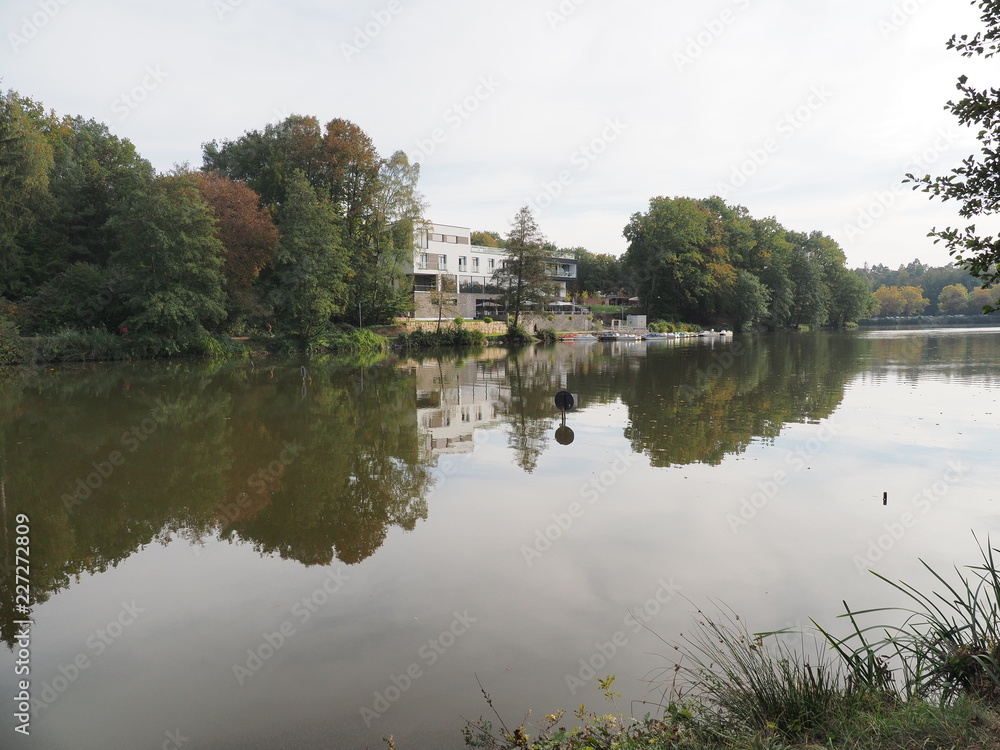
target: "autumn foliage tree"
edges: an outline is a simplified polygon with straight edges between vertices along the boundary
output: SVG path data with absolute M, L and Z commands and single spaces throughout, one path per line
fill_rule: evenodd
M 245 184 L 231 180 L 213 172 L 203 172 L 196 175 L 196 185 L 203 198 L 211 209 L 216 221 L 216 234 L 224 249 L 222 270 L 227 294 L 227 319 L 231 329 L 240 328 L 248 320 L 261 318 L 262 314 L 258 280 L 262 271 L 272 265 L 279 237 L 270 209 L 260 205 L 259 195 Z

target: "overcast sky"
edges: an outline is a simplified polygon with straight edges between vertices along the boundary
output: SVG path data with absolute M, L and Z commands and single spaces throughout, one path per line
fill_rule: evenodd
M 163 172 L 180 162 L 201 166 L 201 143 L 237 137 L 294 113 L 352 120 L 369 134 L 384 157 L 401 148 L 422 165 L 421 185 L 432 221 L 506 232 L 518 207 L 531 204 L 546 236 L 557 245 L 620 254 L 628 247 L 621 233 L 631 214 L 646 210 L 651 196 L 723 196 L 759 217 L 774 216 L 791 230 L 821 230 L 841 243 L 850 264 L 948 263 L 948 253 L 925 236 L 931 227 L 960 223 L 954 204 L 932 202 L 900 185 L 905 171 L 943 174 L 976 149 L 972 135 L 942 108 L 963 72 L 981 87 L 998 84 L 989 67 L 944 49 L 949 34 L 979 29 L 977 7 L 964 0 L 644 0 L 360 0 L 355 2 L 311 0 L 6 0 L 0 9 L 0 83 L 57 110 L 103 121 Z

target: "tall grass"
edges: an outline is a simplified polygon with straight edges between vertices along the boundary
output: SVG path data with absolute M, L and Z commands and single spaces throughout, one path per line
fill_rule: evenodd
M 673 647 L 680 657 L 671 669 L 675 674 L 663 696 L 671 698 L 667 706 L 685 705 L 694 712 L 700 726 L 721 740 L 752 732 L 773 732 L 789 738 L 823 733 L 832 718 L 855 702 L 858 694 L 845 690 L 841 665 L 831 658 L 824 644 L 817 638 L 813 652 L 807 658 L 776 633 L 751 633 L 741 619 L 730 610 L 722 609 L 714 618 L 698 609 L 695 630 Z
M 657 748 L 661 750 L 695 750 L 733 748 L 741 750 L 842 748 L 853 750 L 955 749 L 998 750 L 1000 741 L 1000 577 L 995 558 L 996 549 L 978 542 L 982 563 L 954 568 L 955 576 L 945 576 L 921 561 L 936 583 L 929 594 L 913 585 L 876 576 L 910 599 L 911 606 L 853 610 L 845 606 L 852 633 L 839 639 L 821 626 L 797 635 L 814 638 L 809 654 L 787 644 L 788 630 L 753 634 L 733 611 L 724 608 L 711 617 L 698 609 L 694 630 L 673 644 L 674 660 L 657 675 L 659 718 L 600 715 L 580 709 L 574 714 L 585 724 L 567 730 L 561 713 L 546 715 L 531 738 L 523 724 L 514 731 L 495 732 L 490 721 L 467 722 L 465 736 L 467 745 L 501 750 L 560 750 Z M 875 613 L 887 615 L 888 623 L 865 625 L 863 620 Z M 600 680 L 608 698 L 611 679 Z
M 933 699 L 945 704 L 965 695 L 1000 705 L 1000 577 L 989 538 L 985 547 L 976 539 L 982 558 L 982 564 L 954 568 L 955 580 L 951 582 L 921 559 L 921 563 L 944 589 L 927 594 L 903 581 L 895 582 L 873 571 L 874 575 L 908 597 L 913 606 L 878 608 L 852 611 L 845 602 L 846 616 L 852 622 L 853 632 L 841 639 L 834 638 L 817 625 L 832 646 L 852 668 L 852 673 L 858 681 L 887 687 L 884 674 L 890 664 L 897 665 L 902 678 L 896 687 L 906 698 Z M 902 625 L 888 624 L 861 627 L 857 618 L 874 613 L 888 613 L 906 617 Z M 871 668 L 873 661 L 883 664 L 883 674 Z

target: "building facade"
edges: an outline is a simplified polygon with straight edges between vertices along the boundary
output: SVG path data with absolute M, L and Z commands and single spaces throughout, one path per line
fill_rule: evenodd
M 458 316 L 471 319 L 495 316 L 503 312 L 497 301 L 499 290 L 494 275 L 507 258 L 505 249 L 471 244 L 471 228 L 454 225 L 430 223 L 416 232 L 411 273 L 413 280 L 415 308 L 414 318 L 434 318 L 438 315 L 436 301 L 431 299 L 435 292 L 442 291 L 446 293 L 444 306 L 449 310 L 447 317 Z M 576 279 L 577 266 L 575 258 L 548 258 L 549 277 L 558 285 L 558 299 L 567 299 L 567 282 Z

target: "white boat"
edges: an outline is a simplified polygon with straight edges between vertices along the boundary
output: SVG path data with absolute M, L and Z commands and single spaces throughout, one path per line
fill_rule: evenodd
M 607 331 L 598 335 L 598 339 L 602 341 L 635 341 L 640 340 L 640 336 L 638 334 L 630 332 L 614 331 Z

